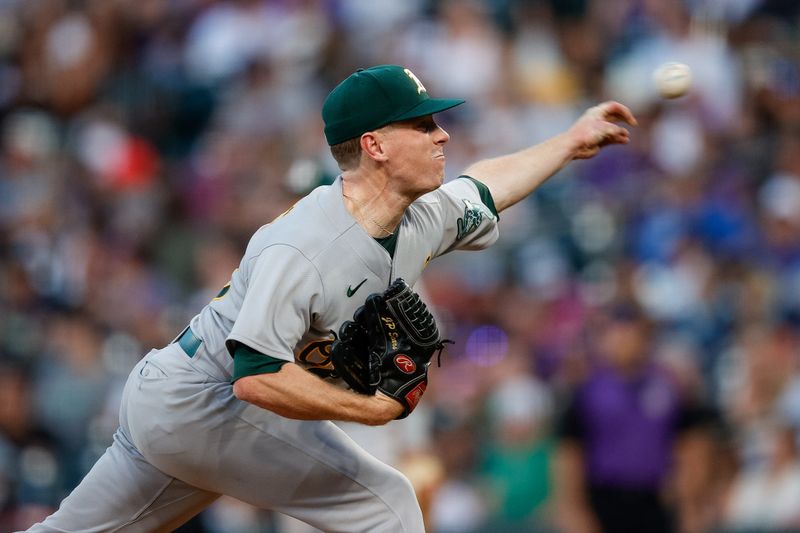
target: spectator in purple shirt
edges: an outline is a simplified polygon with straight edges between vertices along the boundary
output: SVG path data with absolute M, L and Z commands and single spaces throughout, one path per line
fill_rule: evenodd
M 687 414 L 682 405 L 680 391 L 668 374 L 649 358 L 651 348 L 649 324 L 634 306 L 617 307 L 611 312 L 598 337 L 598 359 L 576 390 L 560 421 L 558 430 L 559 442 L 555 473 L 559 520 L 566 533 L 657 533 L 674 531 L 672 513 L 661 497 L 670 473 L 677 439 Z

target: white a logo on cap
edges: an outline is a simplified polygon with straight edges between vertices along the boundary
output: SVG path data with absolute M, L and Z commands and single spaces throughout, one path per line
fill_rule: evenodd
M 425 88 L 421 82 L 414 73 L 409 70 L 408 68 L 404 68 L 404 72 L 416 85 L 418 94 L 421 94 L 423 92 L 427 92 Z

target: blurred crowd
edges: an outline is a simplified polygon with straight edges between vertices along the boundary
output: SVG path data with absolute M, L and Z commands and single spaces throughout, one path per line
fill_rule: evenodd
M 52 511 L 111 442 L 122 385 L 130 369 L 149 348 L 166 345 L 228 280 L 250 235 L 315 186 L 332 180 L 338 171 L 322 136 L 321 101 L 334 85 L 358 67 L 392 62 L 410 67 L 434 96 L 466 98 L 467 104 L 438 117 L 452 138 L 447 147 L 449 180 L 473 160 L 519 149 L 560 133 L 589 106 L 609 98 L 628 104 L 640 120 L 630 143 L 568 167 L 527 200 L 501 214 L 501 240 L 485 252 L 446 256 L 428 267 L 420 284 L 455 346 L 449 347 L 415 416 L 380 429 L 347 428 L 374 453 L 405 471 L 416 486 L 431 533 L 657 531 L 800 531 L 800 2 L 783 0 L 4 0 L 0 2 L 0 532 L 26 527 Z M 204 533 L 304 531 L 291 521 L 224 498 L 182 529 Z M 659 100 L 650 73 L 664 61 L 682 61 L 693 68 L 693 91 L 678 100 Z

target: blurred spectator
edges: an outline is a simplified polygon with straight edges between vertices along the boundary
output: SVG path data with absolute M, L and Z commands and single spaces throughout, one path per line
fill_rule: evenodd
M 29 377 L 23 366 L 5 360 L 0 366 L 0 530 L 11 531 L 26 527 L 35 521 L 43 519 L 56 508 L 67 485 L 60 472 L 58 442 L 46 426 L 36 423 L 32 407 L 33 403 Z
M 769 436 L 770 449 L 769 456 L 763 463 L 745 466 L 734 481 L 725 511 L 724 523 L 732 531 L 790 532 L 800 530 L 800 457 L 798 450 L 796 430 L 782 421 L 774 420 L 770 427 Z
M 52 358 L 35 369 L 35 385 L 32 416 L 52 431 L 60 444 L 62 470 L 67 486 L 76 485 L 100 455 L 86 456 L 95 450 L 90 449 L 90 425 L 102 412 L 110 384 L 101 357 L 102 337 L 96 325 L 87 317 L 79 315 L 55 316 L 50 328 L 50 338 L 47 348 L 52 354 Z M 112 441 L 105 436 L 104 448 Z
M 471 421 L 443 411 L 437 425 L 437 430 L 434 436 L 434 446 L 441 461 L 444 477 L 436 492 L 435 498 L 429 510 L 430 515 L 428 521 L 434 531 L 441 533 L 477 533 L 485 522 L 487 517 L 487 505 L 481 493 L 476 474 L 477 454 L 477 444 L 472 437 L 475 431 Z
M 563 416 L 559 433 L 560 440 L 556 470 L 560 525 L 566 532 L 594 532 L 617 533 L 638 531 L 659 532 L 675 531 L 675 517 L 665 495 L 686 413 L 678 387 L 664 370 L 651 358 L 650 325 L 634 306 L 621 305 L 612 309 L 597 334 L 598 359 L 585 380 L 577 389 L 573 399 Z
M 551 492 L 550 469 L 554 446 L 549 437 L 549 421 L 553 408 L 551 394 L 546 385 L 520 368 L 516 373 L 508 375 L 489 392 L 487 420 L 492 427 L 483 454 L 481 473 L 489 488 L 490 522 L 493 529 L 499 531 L 542 530 L 549 521 L 546 508 Z

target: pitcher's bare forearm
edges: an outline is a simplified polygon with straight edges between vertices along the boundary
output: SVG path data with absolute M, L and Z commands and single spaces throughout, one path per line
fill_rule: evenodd
M 234 383 L 234 393 L 238 398 L 288 418 L 304 420 L 333 420 L 350 421 L 370 425 L 382 425 L 394 419 L 403 412 L 403 407 L 396 401 L 379 393 L 373 396 L 361 395 L 335 386 L 306 371 L 294 363 L 286 363 L 278 373 L 262 374 L 243 377 Z
M 632 126 L 636 126 L 636 120 L 626 106 L 615 102 L 607 102 L 587 110 L 573 125 L 570 129 L 541 143 L 514 153 L 477 162 L 467 168 L 464 173 L 484 183 L 490 190 L 496 209 L 500 211 L 518 202 L 530 194 L 549 178 L 573 160 L 590 158 L 597 154 L 602 147 L 612 144 L 626 144 L 629 140 L 629 131 L 617 123 L 621 122 Z

